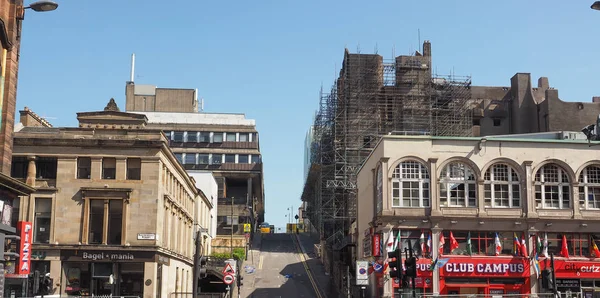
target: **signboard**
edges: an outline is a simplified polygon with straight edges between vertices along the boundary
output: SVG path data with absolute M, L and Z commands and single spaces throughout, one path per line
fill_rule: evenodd
M 228 285 L 232 284 L 235 279 L 233 275 L 231 274 L 225 274 L 223 278 L 223 282 L 227 285 Z
M 370 236 L 368 236 L 364 238 L 363 243 L 363 257 L 366 258 L 371 256 L 372 254 L 372 237 Z
M 367 261 L 356 261 L 356 285 L 368 285 L 368 268 L 369 266 Z
M 248 223 L 246 223 L 243 225 L 244 229 L 244 233 L 250 233 L 251 231 L 251 225 Z
M 372 256 L 381 256 L 381 234 L 373 234 L 372 245 Z
M 17 230 L 21 238 L 19 250 L 19 260 L 17 269 L 15 273 L 18 274 L 26 275 L 30 274 L 31 256 L 31 244 L 33 235 L 32 222 L 19 221 L 17 224 Z
M 559 291 L 563 291 L 570 290 L 579 292 L 580 286 L 580 279 L 556 279 L 556 286 Z
M 65 250 L 60 250 L 61 256 L 61 260 L 66 261 L 79 262 L 77 261 L 96 262 L 156 262 L 156 252 L 148 251 L 105 251 L 83 250 Z
M 234 274 L 235 272 L 231 264 L 229 263 L 227 263 L 224 268 L 222 272 L 225 275 L 230 274 Z
M 270 228 L 268 227 L 262 227 L 261 229 L 261 233 L 270 233 Z
M 530 267 L 528 259 L 516 258 L 483 258 L 479 259 L 475 258 L 471 258 L 467 259 L 463 258 L 449 258 L 448 262 L 441 267 L 441 275 L 447 277 L 526 277 L 530 276 Z
M 157 240 L 156 234 L 152 233 L 138 233 L 137 236 L 137 240 Z
M 600 279 L 600 262 L 580 261 L 573 261 L 562 259 L 555 259 L 555 270 L 557 279 L 570 279 L 574 278 L 577 279 L 581 278 Z M 550 261 L 540 260 L 539 262 L 542 270 L 546 268 L 550 268 Z

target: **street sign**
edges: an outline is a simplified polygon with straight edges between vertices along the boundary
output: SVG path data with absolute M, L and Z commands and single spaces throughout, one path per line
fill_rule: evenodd
M 235 279 L 233 275 L 231 274 L 225 274 L 223 278 L 223 282 L 227 285 L 229 285 L 233 283 Z
M 356 261 L 356 284 L 359 285 L 367 285 L 369 284 L 368 275 L 368 268 L 369 266 L 367 261 Z
M 250 234 L 249 233 L 245 233 L 245 237 L 247 241 L 250 237 Z
M 244 232 L 246 233 L 250 233 L 251 231 L 251 225 L 249 223 L 245 223 L 244 226 Z
M 230 263 L 227 263 L 222 272 L 225 275 L 230 274 L 228 273 L 234 274 L 235 272 L 233 268 Z

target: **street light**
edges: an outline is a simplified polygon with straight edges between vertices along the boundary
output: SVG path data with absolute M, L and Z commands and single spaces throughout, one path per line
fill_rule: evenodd
M 600 10 L 600 1 L 596 1 L 591 5 L 591 9 L 598 10 Z
M 34 11 L 39 12 L 43 12 L 52 11 L 56 9 L 57 9 L 58 5 L 59 4 L 53 1 L 43 0 L 41 1 L 37 1 L 24 8 L 25 9 L 31 9 Z

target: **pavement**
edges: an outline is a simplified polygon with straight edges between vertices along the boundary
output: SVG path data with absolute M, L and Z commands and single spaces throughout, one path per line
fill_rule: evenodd
M 308 235 L 282 234 L 257 234 L 254 240 L 247 259 L 242 266 L 243 285 L 239 297 L 248 298 L 277 297 L 294 298 L 299 297 L 314 298 L 323 298 L 328 297 L 323 290 L 330 284 L 318 259 L 314 259 L 313 241 Z M 302 247 L 306 253 L 301 253 Z

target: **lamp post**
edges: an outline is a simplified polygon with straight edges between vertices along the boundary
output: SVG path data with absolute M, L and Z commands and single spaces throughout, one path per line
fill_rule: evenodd
M 32 9 L 33 11 L 40 12 L 52 11 L 56 9 L 57 9 L 58 5 L 59 4 L 53 1 L 37 1 L 33 3 L 32 3 L 28 6 L 23 8 L 26 9 Z
M 232 259 L 234 258 L 233 255 L 233 236 L 234 232 L 233 230 L 233 226 L 234 220 L 233 222 L 234 214 L 234 197 L 231 197 L 231 224 L 230 249 L 230 254 Z
M 600 10 L 600 1 L 596 1 L 591 5 L 591 9 L 598 10 Z

